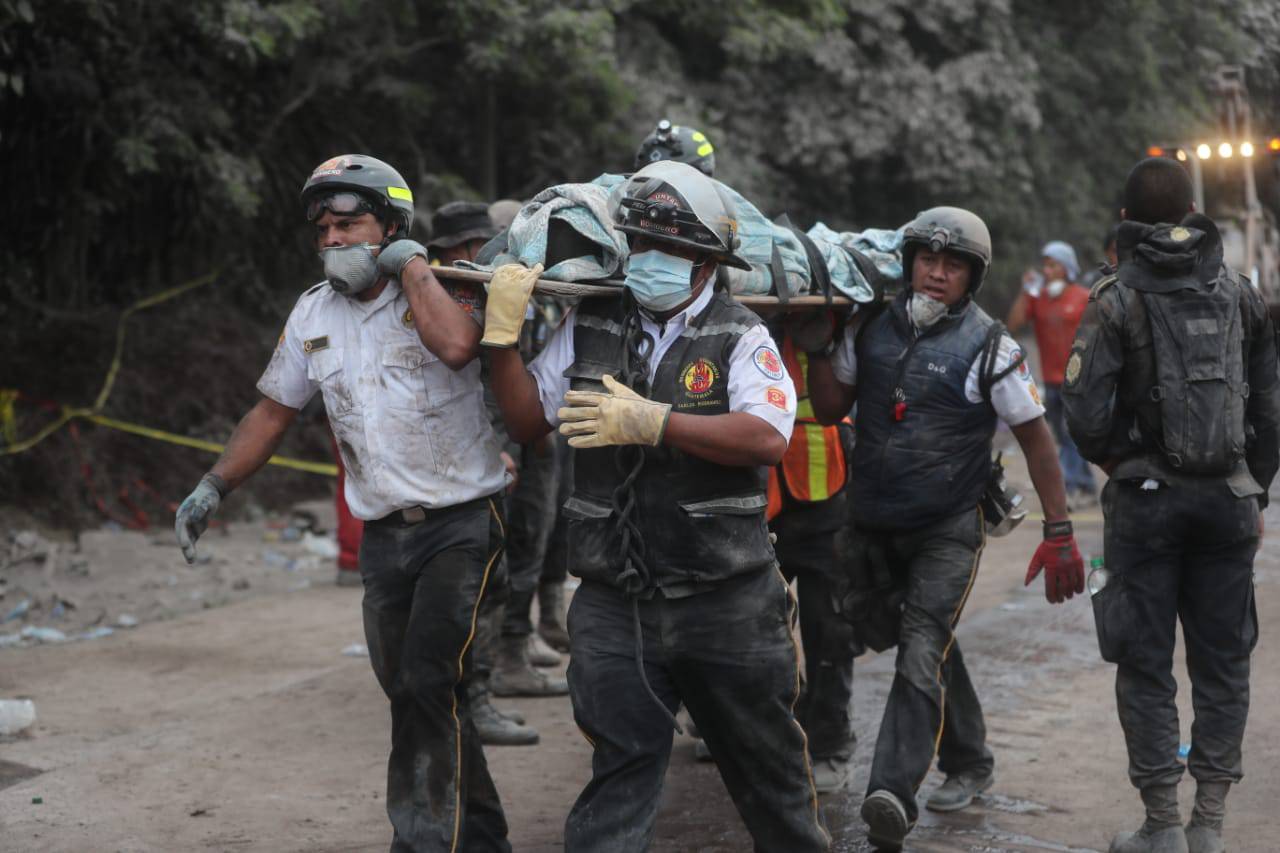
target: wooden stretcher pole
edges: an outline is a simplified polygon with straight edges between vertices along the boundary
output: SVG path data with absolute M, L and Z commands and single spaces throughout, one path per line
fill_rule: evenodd
M 534 292 L 561 297 L 603 296 L 619 296 L 622 290 L 621 280 L 590 284 L 539 279 L 535 285 Z M 824 296 L 807 295 L 793 296 L 784 303 L 774 296 L 738 294 L 735 298 L 739 303 L 757 310 L 772 311 L 812 310 L 824 307 L 828 304 Z M 491 273 L 452 267 L 437 266 L 431 269 L 436 277 L 443 280 L 466 282 L 482 285 L 490 281 Z M 855 302 L 843 296 L 834 296 L 831 301 L 832 307 L 850 307 Z

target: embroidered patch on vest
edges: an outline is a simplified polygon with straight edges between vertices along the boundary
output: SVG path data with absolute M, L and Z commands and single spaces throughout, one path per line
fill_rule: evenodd
M 1073 350 L 1068 360 L 1065 370 L 1065 380 L 1068 385 L 1074 385 L 1079 377 L 1082 367 L 1082 359 L 1079 350 Z
M 770 404 L 784 411 L 787 409 L 788 400 L 786 392 L 783 389 L 775 387 L 771 387 L 766 390 L 766 401 Z
M 766 345 L 762 345 L 755 350 L 752 356 L 753 362 L 758 370 L 769 379 L 776 381 L 783 379 L 784 372 L 781 359 L 774 349 Z
M 308 354 L 325 349 L 329 346 L 329 341 L 327 336 L 322 336 L 304 341 L 303 348 L 304 353 Z
M 720 371 L 717 365 L 705 358 L 700 358 L 688 364 L 681 370 L 681 383 L 690 397 L 699 398 L 707 396 L 713 388 L 720 375 Z

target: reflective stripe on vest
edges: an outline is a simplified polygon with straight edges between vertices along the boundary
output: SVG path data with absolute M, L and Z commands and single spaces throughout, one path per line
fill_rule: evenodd
M 783 360 L 796 388 L 797 398 L 797 415 L 790 442 L 779 468 L 788 494 L 797 501 L 808 502 L 824 501 L 840 491 L 846 483 L 846 462 L 837 426 L 821 426 L 814 415 L 807 388 L 808 357 L 804 352 L 797 352 L 790 336 L 784 336 L 782 347 Z M 781 507 L 781 490 L 775 485 L 770 491 L 770 497 L 777 495 L 779 511 Z

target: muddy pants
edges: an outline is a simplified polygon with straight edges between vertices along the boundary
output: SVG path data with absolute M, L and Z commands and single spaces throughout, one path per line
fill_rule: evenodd
M 850 624 L 841 616 L 835 591 L 835 573 L 844 570 L 836 553 L 836 537 L 846 516 L 844 494 L 819 503 L 805 504 L 790 501 L 769 525 L 776 537 L 775 550 L 786 580 L 796 579 L 801 638 L 804 651 L 806 684 L 796 714 L 808 737 L 810 755 L 815 759 L 833 758 L 844 761 L 851 757 L 855 742 L 850 710 L 855 656 L 858 650 Z
M 759 851 L 827 851 L 831 842 L 820 817 L 806 754 L 805 735 L 791 712 L 798 688 L 796 650 L 790 634 L 791 596 L 780 574 L 772 569 L 726 581 L 710 591 L 671 600 L 659 594 L 639 603 L 645 670 L 651 688 L 673 714 L 682 701 L 704 737 L 726 786 Z M 648 696 L 637 673 L 632 605 L 615 587 L 585 580 L 574 595 L 568 617 L 572 656 L 568 674 L 575 719 L 593 747 L 592 776 L 566 820 L 565 847 L 569 853 L 628 853 L 647 850 L 651 843 L 673 739 L 673 728 Z
M 1184 770 L 1178 758 L 1179 726 L 1175 697 L 1177 686 L 1172 671 L 1176 621 L 1182 621 L 1194 713 L 1188 767 L 1195 780 L 1238 782 L 1242 776 L 1241 745 L 1249 704 L 1250 654 L 1259 637 L 1251 569 L 1258 541 L 1258 507 L 1255 497 L 1235 498 L 1221 479 L 1198 486 L 1178 485 L 1143 491 L 1139 481 L 1111 481 L 1104 486 L 1105 562 L 1114 583 L 1120 583 L 1131 613 L 1124 621 L 1131 628 L 1116 678 L 1117 707 L 1128 750 L 1130 779 L 1136 787 L 1177 784 Z
M 563 554 L 559 566 L 549 572 L 549 549 L 556 526 L 559 506 L 562 502 L 562 459 L 569 455 L 567 445 L 557 433 L 548 437 L 546 449 L 540 454 L 529 444 L 521 448 L 520 473 L 515 492 L 508 497 L 509 527 L 506 554 L 510 591 L 502 626 L 503 636 L 528 636 L 533 630 L 530 613 L 534 595 L 541 581 L 564 580 Z
M 364 586 L 363 618 L 372 667 L 391 704 L 392 746 L 388 767 L 387 811 L 394 830 L 391 853 L 434 853 L 438 851 L 510 851 L 504 814 L 473 724 L 463 682 L 469 666 L 478 612 L 503 544 L 503 526 L 496 498 L 486 498 L 427 513 L 426 519 L 413 525 L 387 520 L 367 523 L 359 559 Z
M 936 751 L 940 769 L 947 774 L 965 771 L 991 772 L 994 760 L 985 743 L 985 725 L 981 707 L 953 632 L 975 578 L 985 539 L 981 516 L 975 508 L 919 529 L 893 533 L 858 531 L 858 535 L 878 540 L 884 546 L 893 574 L 907 589 L 893 679 L 876 745 L 867 791 L 888 790 L 903 802 L 911 822 L 919 815 L 915 794 L 928 772 Z

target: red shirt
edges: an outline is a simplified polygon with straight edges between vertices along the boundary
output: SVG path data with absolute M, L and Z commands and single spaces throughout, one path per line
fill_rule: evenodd
M 1027 298 L 1027 316 L 1032 321 L 1037 340 L 1043 381 L 1048 385 L 1060 385 L 1064 383 L 1065 367 L 1077 328 L 1088 301 L 1090 289 L 1078 284 L 1071 284 L 1056 298 L 1050 297 L 1043 289 L 1040 296 Z

